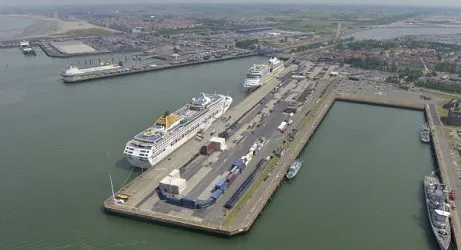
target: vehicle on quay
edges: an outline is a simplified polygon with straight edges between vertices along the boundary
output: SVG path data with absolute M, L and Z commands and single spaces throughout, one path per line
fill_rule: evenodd
M 291 179 L 297 175 L 299 171 L 302 166 L 303 162 L 302 160 L 296 159 L 291 165 L 285 175 L 287 179 Z
M 138 168 L 146 169 L 155 165 L 190 139 L 194 137 L 199 136 L 199 132 L 203 132 L 211 126 L 212 122 L 222 116 L 229 108 L 233 100 L 230 96 L 215 94 L 208 94 L 202 93 L 198 98 L 194 98 L 184 106 L 173 112 L 166 112 L 155 121 L 153 125 L 135 136 L 132 140 L 128 141 L 124 150 L 124 153 L 129 163 Z
M 249 89 L 247 90 L 252 90 L 259 87 L 263 85 L 272 77 L 277 74 L 284 69 L 284 65 L 282 61 L 272 56 L 267 63 L 261 64 L 255 64 L 248 70 L 246 74 L 246 78 L 243 84 L 244 88 Z
M 61 71 L 61 75 L 65 78 L 74 77 L 84 75 L 92 74 L 111 71 L 121 69 L 122 66 L 120 64 L 116 65 L 110 63 L 104 62 L 106 63 L 101 63 L 99 66 L 86 68 L 79 68 L 75 66 L 71 65 L 62 72 Z
M 450 214 L 449 209 L 450 205 L 446 203 L 446 194 L 445 185 L 441 184 L 439 179 L 433 172 L 431 175 L 425 176 L 424 183 L 424 189 L 427 211 L 428 216 L 431 227 L 434 234 L 441 249 L 446 250 L 449 248 L 451 240 L 451 231 L 449 218 Z
M 429 127 L 427 123 L 423 124 L 423 125 L 420 130 L 420 137 L 421 141 L 425 143 L 429 143 L 430 141 L 430 131 Z

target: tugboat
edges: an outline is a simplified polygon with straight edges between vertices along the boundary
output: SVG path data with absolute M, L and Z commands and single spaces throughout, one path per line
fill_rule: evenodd
M 298 159 L 299 160 L 295 160 L 291 166 L 289 168 L 286 174 L 285 175 L 287 179 L 290 179 L 296 176 L 300 169 L 303 163 L 303 161 Z
M 437 176 L 433 172 L 430 176 L 425 176 L 424 183 L 424 188 L 427 210 L 428 215 L 431 226 L 434 234 L 441 249 L 446 250 L 449 248 L 451 240 L 451 231 L 449 218 L 450 214 L 448 211 L 450 206 L 445 202 L 446 198 L 445 199 L 446 194 L 445 185 L 441 184 Z
M 424 123 L 420 131 L 420 137 L 421 141 L 425 143 L 429 143 L 430 141 L 430 131 L 429 127 L 427 123 Z

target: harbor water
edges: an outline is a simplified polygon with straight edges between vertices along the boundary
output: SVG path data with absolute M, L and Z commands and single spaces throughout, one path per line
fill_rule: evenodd
M 58 75 L 69 59 L 52 59 L 40 54 L 35 57 L 24 57 L 18 49 L 0 50 L 0 161 L 1 165 L 0 184 L 2 195 L 0 234 L 0 249 L 50 249 L 54 248 L 81 249 L 287 249 L 437 249 L 426 218 L 422 189 L 422 179 L 433 167 L 429 146 L 420 143 L 417 131 L 424 119 L 422 112 L 346 103 L 336 103 L 302 154 L 304 164 L 298 175 L 288 183 L 283 184 L 248 234 L 234 238 L 226 239 L 105 214 L 101 210 L 103 201 L 111 194 L 108 174 L 111 173 L 116 190 L 140 172 L 136 171 L 129 176 L 131 168 L 123 158 L 122 152 L 127 140 L 149 125 L 166 110 L 174 110 L 202 91 L 224 93 L 229 93 L 238 104 L 245 96 L 241 88 L 246 70 L 254 63 L 263 62 L 264 58 L 254 57 L 74 84 L 63 84 Z
M 438 27 L 440 28 L 432 27 L 384 27 L 380 28 L 374 28 L 361 31 L 350 35 L 354 37 L 354 39 L 359 40 L 365 40 L 369 39 L 380 40 L 384 40 L 391 39 L 404 36 L 415 35 L 446 35 L 457 34 L 461 32 L 461 28 L 453 27 Z
M 9 40 L 13 40 L 18 36 L 22 34 L 24 29 L 25 28 L 35 22 L 32 18 L 27 18 L 25 17 L 0 15 L 0 41 Z

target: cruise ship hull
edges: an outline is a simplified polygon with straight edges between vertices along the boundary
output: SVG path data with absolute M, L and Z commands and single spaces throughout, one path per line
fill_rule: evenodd
M 166 158 L 185 143 L 197 135 L 198 132 L 207 130 L 215 120 L 219 118 L 227 111 L 230 106 L 232 102 L 232 98 L 227 97 L 222 104 L 218 104 L 210 109 L 209 113 L 217 112 L 209 119 L 201 119 L 197 122 L 198 126 L 193 128 L 191 132 L 187 134 L 172 145 L 165 147 L 161 153 L 154 155 L 150 151 L 147 162 L 145 158 L 126 154 L 126 158 L 129 163 L 134 166 L 143 169 L 147 169 L 157 164 L 161 161 Z
M 265 84 L 274 77 L 281 72 L 284 68 L 283 64 L 280 65 L 280 66 L 272 70 L 273 71 L 262 77 L 262 78 L 255 82 L 249 83 L 245 82 L 243 85 L 244 88 L 249 91 L 256 89 L 264 85 Z

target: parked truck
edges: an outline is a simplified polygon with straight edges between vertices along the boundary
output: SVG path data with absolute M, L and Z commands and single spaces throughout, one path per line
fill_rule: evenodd
M 282 133 L 284 133 L 285 130 L 288 124 L 286 124 L 288 123 L 284 121 L 278 126 L 278 130 Z
M 200 154 L 205 155 L 211 155 L 215 150 L 215 149 L 212 144 L 211 142 L 210 144 L 202 146 L 200 150 Z

